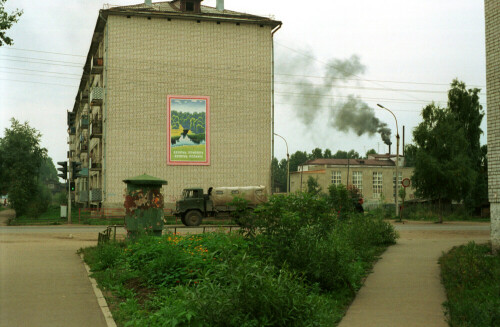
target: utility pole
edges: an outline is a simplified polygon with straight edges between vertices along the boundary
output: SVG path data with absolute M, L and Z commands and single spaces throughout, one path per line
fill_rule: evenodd
M 72 167 L 71 163 L 71 159 L 68 159 L 68 177 L 67 181 L 68 187 L 68 224 L 72 224 L 71 209 L 71 200 L 72 196 L 71 191 L 71 182 L 73 179 L 72 169 L 69 167 Z
M 395 211 L 397 218 L 398 216 L 399 221 L 401 221 L 401 218 L 399 216 L 398 190 L 399 170 L 398 168 L 399 164 L 399 141 L 400 137 L 399 134 L 397 121 L 396 117 L 392 111 L 385 107 L 380 104 L 376 105 L 390 112 L 393 116 L 395 120 L 396 124 L 396 132 L 397 148 L 396 163 L 395 167 L 396 172 L 395 181 L 395 206 L 396 206 Z

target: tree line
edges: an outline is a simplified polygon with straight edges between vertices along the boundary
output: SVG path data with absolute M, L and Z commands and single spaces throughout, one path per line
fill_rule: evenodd
M 41 133 L 35 129 L 29 126 L 27 122 L 21 123 L 13 118 L 11 120 L 11 127 L 5 129 L 4 137 L 0 138 L 0 195 L 8 195 L 9 203 L 16 212 L 16 216 L 27 214 L 35 217 L 46 211 L 51 202 L 52 198 L 51 192 L 48 188 L 48 183 L 58 183 L 57 171 L 51 158 L 47 156 L 47 150 L 41 146 Z

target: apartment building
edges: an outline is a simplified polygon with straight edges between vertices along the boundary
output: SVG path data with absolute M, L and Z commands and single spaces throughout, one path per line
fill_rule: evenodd
M 90 206 L 123 207 L 124 180 L 144 173 L 169 181 L 163 188 L 166 202 L 172 204 L 180 196 L 183 188 L 196 187 L 258 185 L 270 186 L 273 125 L 272 89 L 273 59 L 273 34 L 281 27 L 281 22 L 269 18 L 231 11 L 223 8 L 223 1 L 218 1 L 216 9 L 202 5 L 202 0 L 177 0 L 153 3 L 149 1 L 133 6 L 105 7 L 99 13 L 74 106 L 68 114 L 69 148 L 69 161 L 82 163 L 83 168 L 76 181 L 76 201 Z
M 394 186 L 396 182 L 396 155 L 389 155 L 371 155 L 366 159 L 318 159 L 310 160 L 298 167 L 298 171 L 291 173 L 290 180 L 290 190 L 293 192 L 307 189 L 307 180 L 311 177 L 315 178 L 325 192 L 331 184 L 353 185 L 358 188 L 363 196 L 365 204 L 391 203 L 395 203 L 395 199 L 394 194 L 395 190 Z M 398 185 L 401 185 L 403 179 L 411 179 L 413 172 L 413 168 L 409 167 L 404 167 L 404 157 L 400 156 L 398 171 L 399 178 L 397 180 Z M 406 190 L 407 191 L 406 200 L 415 199 L 414 190 L 411 184 Z
M 497 0 L 485 0 L 485 24 L 486 46 L 486 78 L 487 100 L 487 133 L 488 155 L 488 180 L 491 222 L 491 239 L 493 248 L 497 251 L 500 251 L 500 68 L 500 2 Z

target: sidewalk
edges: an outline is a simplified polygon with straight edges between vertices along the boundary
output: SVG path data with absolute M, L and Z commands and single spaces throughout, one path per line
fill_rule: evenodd
M 9 227 L 0 227 L 7 230 L 0 234 L 0 326 L 14 327 L 19 326 L 50 326 L 79 327 L 84 326 L 103 327 L 107 326 L 88 277 L 80 258 L 76 253 L 79 248 L 96 244 L 97 234 L 93 233 L 72 236 L 61 233 L 44 234 L 26 233 L 20 234 L 8 233 Z M 2 210 L 1 214 L 9 214 Z
M 438 258 L 446 251 L 454 246 L 463 244 L 473 240 L 477 242 L 485 242 L 489 240 L 489 231 L 453 231 L 413 230 L 411 231 L 400 231 L 400 238 L 397 244 L 390 247 L 376 264 L 373 272 L 368 277 L 340 324 L 339 327 L 444 327 L 448 326 L 445 320 L 442 304 L 446 299 L 445 291 L 440 281 L 440 268 L 438 264 Z M 437 228 L 443 225 L 433 225 Z

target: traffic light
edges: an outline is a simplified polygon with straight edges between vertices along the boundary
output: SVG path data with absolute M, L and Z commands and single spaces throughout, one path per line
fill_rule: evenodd
M 75 191 L 75 182 L 70 182 L 70 191 Z
M 56 163 L 62 167 L 59 167 L 56 169 L 62 173 L 58 174 L 59 177 L 65 180 L 67 179 L 68 168 L 67 163 L 66 161 L 62 162 L 58 162 Z
M 78 177 L 79 173 L 82 169 L 82 165 L 81 162 L 72 162 L 72 180 L 74 180 Z

